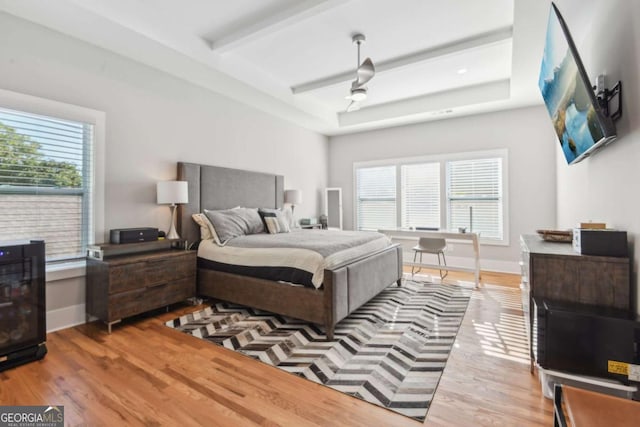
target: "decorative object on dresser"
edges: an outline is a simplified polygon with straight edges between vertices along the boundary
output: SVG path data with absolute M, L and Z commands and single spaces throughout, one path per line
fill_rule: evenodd
M 532 301 L 534 297 L 562 302 L 593 305 L 631 311 L 631 299 L 630 260 L 626 257 L 613 257 L 581 255 L 574 251 L 571 243 L 546 242 L 536 235 L 522 235 L 521 239 L 522 273 L 522 301 L 531 347 L 535 344 L 532 340 Z M 531 350 L 531 371 L 533 372 L 535 356 Z
M 328 229 L 328 218 L 326 214 L 322 214 L 319 218 L 319 222 L 321 225 L 323 230 L 324 229 Z
M 318 223 L 314 223 L 312 224 L 302 224 L 301 223 L 300 228 L 305 229 L 321 229 L 323 228 L 322 224 Z
M 564 243 L 571 242 L 573 238 L 573 234 L 572 230 L 557 230 L 541 229 L 536 231 L 540 236 L 543 240 L 551 242 L 562 242 Z
M 166 236 L 169 239 L 180 239 L 175 227 L 175 219 L 176 205 L 188 203 L 188 183 L 185 181 L 161 181 L 157 183 L 157 204 L 170 204 L 171 212 L 171 222 L 169 230 Z
M 124 318 L 182 301 L 195 296 L 196 286 L 196 252 L 171 248 L 185 245 L 183 240 L 161 240 L 155 242 L 121 245 L 100 245 L 89 248 L 87 262 L 86 297 L 86 312 L 88 316 L 94 316 L 107 323 L 109 334 L 113 326 Z M 122 246 L 130 250 L 123 254 Z
M 41 359 L 47 354 L 46 339 L 45 286 L 45 245 L 43 240 L 0 242 L 0 371 L 14 367 L 32 361 Z
M 576 252 L 585 255 L 594 255 L 620 257 L 626 257 L 628 254 L 627 232 L 618 230 L 606 229 L 578 228 L 574 228 L 573 233 L 573 247 Z
M 390 286 L 337 325 L 334 341 L 328 342 L 321 326 L 245 306 L 221 302 L 203 310 L 181 316 L 165 324 L 170 327 L 243 354 L 304 378 L 419 420 L 424 420 L 466 310 L 472 291 L 452 285 L 416 282 L 406 279 L 401 287 Z
M 159 232 L 157 228 L 145 227 L 138 228 L 116 229 L 110 230 L 110 244 L 123 244 L 134 243 L 158 240 Z
M 305 229 L 321 229 L 323 228 L 321 223 L 319 223 L 317 218 L 303 218 L 299 220 L 300 228 Z
M 317 218 L 301 218 L 299 221 L 300 225 L 314 225 L 318 223 L 318 222 Z

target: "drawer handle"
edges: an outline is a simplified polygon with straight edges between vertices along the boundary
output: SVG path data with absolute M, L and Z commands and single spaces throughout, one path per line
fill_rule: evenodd
M 171 261 L 164 258 L 161 259 L 151 260 L 146 261 L 146 264 L 153 264 L 166 263 Z
M 147 286 L 148 289 L 153 288 L 157 288 L 159 287 L 168 285 L 168 282 L 161 282 L 159 283 L 158 283 Z

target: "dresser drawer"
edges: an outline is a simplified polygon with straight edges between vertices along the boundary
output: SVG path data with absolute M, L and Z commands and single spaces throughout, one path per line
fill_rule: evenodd
M 140 289 L 147 286 L 181 279 L 193 275 L 195 267 L 195 258 L 194 254 L 185 252 L 178 255 L 173 254 L 162 257 L 157 257 L 153 259 L 142 262 L 138 262 L 114 266 L 109 269 L 109 293 L 113 294 L 131 290 Z
M 111 326 L 124 318 L 179 302 L 196 295 L 196 264 L 197 256 L 196 251 L 170 250 L 154 250 L 135 252 L 116 255 L 102 259 L 88 258 L 87 263 L 86 300 L 86 313 L 106 322 L 111 334 Z M 143 243 L 140 248 L 146 247 Z
M 111 321 L 137 314 L 146 311 L 154 309 L 184 300 L 195 295 L 195 277 L 191 276 L 180 280 L 165 282 L 152 286 L 123 292 L 111 295 L 109 299 L 109 313 L 107 321 Z

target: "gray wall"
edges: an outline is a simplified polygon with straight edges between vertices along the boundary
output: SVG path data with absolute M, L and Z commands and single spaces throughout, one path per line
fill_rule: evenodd
M 368 132 L 331 137 L 329 147 L 329 168 L 330 186 L 343 188 L 344 225 L 346 229 L 353 229 L 354 202 L 353 185 L 353 162 L 506 148 L 508 152 L 508 183 L 510 238 L 509 246 L 481 245 L 482 268 L 518 272 L 517 265 L 519 258 L 519 235 L 534 232 L 539 228 L 554 227 L 556 205 L 555 182 L 555 145 L 549 142 L 553 137 L 553 130 L 544 107 L 540 106 L 398 127 Z M 453 256 L 465 256 L 470 253 L 454 250 Z
M 318 216 L 321 206 L 321 190 L 327 186 L 328 138 L 272 116 L 113 53 L 0 12 L 0 88 L 90 108 L 106 112 L 105 207 L 105 229 L 141 226 L 153 226 L 166 230 L 170 219 L 169 208 L 155 204 L 155 185 L 158 180 L 176 179 L 176 161 L 195 162 L 281 174 L 285 176 L 285 188 L 302 189 L 304 202 L 296 208 L 296 217 Z M 62 309 L 84 303 L 84 281 L 72 279 L 50 282 L 48 310 Z
M 609 226 L 627 231 L 632 250 L 633 268 L 633 288 L 637 290 L 638 272 L 636 254 L 640 253 L 640 241 L 637 237 L 640 232 L 640 198 L 637 190 L 640 177 L 640 1 L 618 0 L 604 1 L 592 0 L 559 0 L 557 4 L 571 31 L 587 72 L 592 80 L 600 73 L 606 73 L 608 84 L 621 80 L 623 84 L 623 117 L 617 124 L 618 140 L 579 164 L 568 166 L 558 148 L 557 173 L 557 218 L 559 227 L 571 227 L 580 222 L 589 221 L 606 222 Z M 636 292 L 636 309 L 640 314 L 640 299 Z

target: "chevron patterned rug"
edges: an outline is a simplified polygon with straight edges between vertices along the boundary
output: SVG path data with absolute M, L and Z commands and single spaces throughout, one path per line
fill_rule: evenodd
M 326 342 L 322 326 L 242 306 L 222 302 L 197 312 L 166 322 L 167 326 L 220 345 L 297 375 L 421 421 L 425 418 L 469 301 L 471 290 L 452 285 L 424 283 L 405 280 L 402 287 L 391 286 L 339 323 L 336 327 L 334 341 Z

